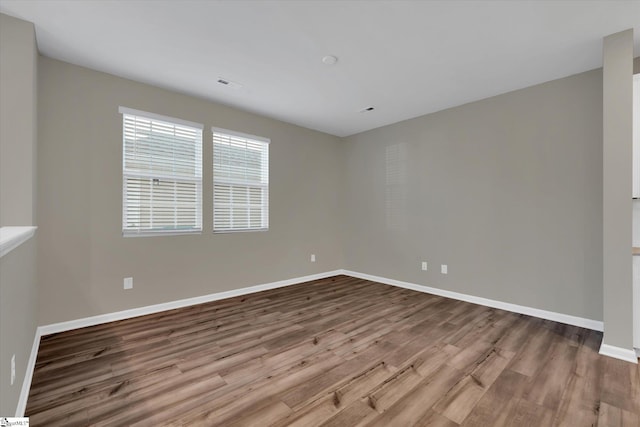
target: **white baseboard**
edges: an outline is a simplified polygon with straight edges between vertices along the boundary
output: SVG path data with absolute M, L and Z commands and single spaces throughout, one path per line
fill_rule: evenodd
M 337 275 L 342 274 L 342 270 L 337 270 L 317 274 L 294 278 L 237 289 L 163 303 L 131 309 L 63 322 L 51 324 L 38 327 L 42 336 L 105 323 L 136 317 L 194 305 L 253 293 L 292 285 L 325 278 Z
M 341 274 L 422 292 L 513 312 L 586 328 L 602 332 L 604 329 L 603 322 L 555 312 L 469 295 L 373 275 L 342 269 L 274 282 L 243 288 L 174 301 L 110 313 L 42 326 L 38 328 L 42 336 L 71 330 L 160 312 L 253 293 L 325 278 Z
M 585 328 L 602 332 L 604 329 L 603 322 L 545 310 L 479 297 L 411 283 L 347 270 L 343 270 L 342 274 L 348 275 L 354 277 L 400 287 L 408 289 L 472 303 L 536 317 Z
M 27 365 L 19 398 L 15 416 L 19 418 L 24 416 L 33 375 L 37 356 L 40 342 L 41 334 L 40 327 L 36 328 L 33 344 Z
M 602 356 L 603 355 L 618 359 L 636 364 L 638 363 L 638 356 L 635 350 L 631 349 L 627 349 L 609 345 L 602 343 L 599 352 Z

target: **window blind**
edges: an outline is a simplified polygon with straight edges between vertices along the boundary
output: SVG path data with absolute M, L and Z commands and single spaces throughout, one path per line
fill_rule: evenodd
M 123 114 L 123 232 L 125 236 L 153 234 L 201 232 L 202 228 L 202 125 L 194 123 L 121 107 L 119 112 Z
M 245 231 L 256 230 L 268 230 L 269 223 L 269 139 L 244 134 L 217 128 L 212 128 L 213 138 L 213 232 Z

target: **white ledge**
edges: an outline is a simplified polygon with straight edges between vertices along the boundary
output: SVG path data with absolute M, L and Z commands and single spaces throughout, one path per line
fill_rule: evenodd
M 4 227 L 0 227 L 0 257 L 4 256 L 17 247 L 29 239 L 33 236 L 37 228 L 36 226 L 6 226 Z

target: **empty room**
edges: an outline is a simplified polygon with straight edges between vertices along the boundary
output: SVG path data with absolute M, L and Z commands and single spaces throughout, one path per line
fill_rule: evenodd
M 0 426 L 640 426 L 640 0 L 361 1 L 281 0 L 0 0 Z

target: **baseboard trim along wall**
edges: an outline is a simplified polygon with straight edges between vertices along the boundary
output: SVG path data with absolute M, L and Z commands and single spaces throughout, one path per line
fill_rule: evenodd
M 603 332 L 603 322 L 555 312 L 469 295 L 378 276 L 342 269 L 332 271 L 237 289 L 137 308 L 42 326 L 38 328 L 42 336 L 71 330 L 165 311 L 219 300 L 292 285 L 310 281 L 322 279 L 340 274 L 408 289 L 504 310 Z
M 325 278 L 337 275 L 342 274 L 342 270 L 336 270 L 317 274 L 294 278 L 263 284 L 221 292 L 163 303 L 94 316 L 80 319 L 41 326 L 41 335 L 46 335 L 121 320 L 127 319 L 160 312 L 219 300 L 292 285 Z
M 343 274 L 354 277 L 400 287 L 421 292 L 445 297 L 508 311 L 554 321 L 598 331 L 602 332 L 604 329 L 603 322 L 550 311 L 479 297 L 411 283 L 347 270 L 343 270 Z
M 31 352 L 28 361 L 19 398 L 15 416 L 19 418 L 24 416 L 31 384 L 35 367 L 41 336 L 41 327 L 37 327 L 36 330 Z
M 343 269 L 332 271 L 237 289 L 132 309 L 74 320 L 41 326 L 37 328 L 32 351 L 30 356 L 16 413 L 16 418 L 24 415 L 41 336 L 131 318 L 218 300 L 224 299 L 326 278 L 338 275 L 344 275 L 440 296 L 554 321 L 603 332 L 603 322 L 504 302 L 421 285 Z M 600 350 L 600 354 L 631 362 L 637 363 L 634 351 L 619 348 L 603 344 Z
M 599 354 L 622 360 L 632 363 L 637 364 L 638 362 L 638 356 L 635 350 L 631 349 L 626 349 L 602 343 L 600 349 Z

